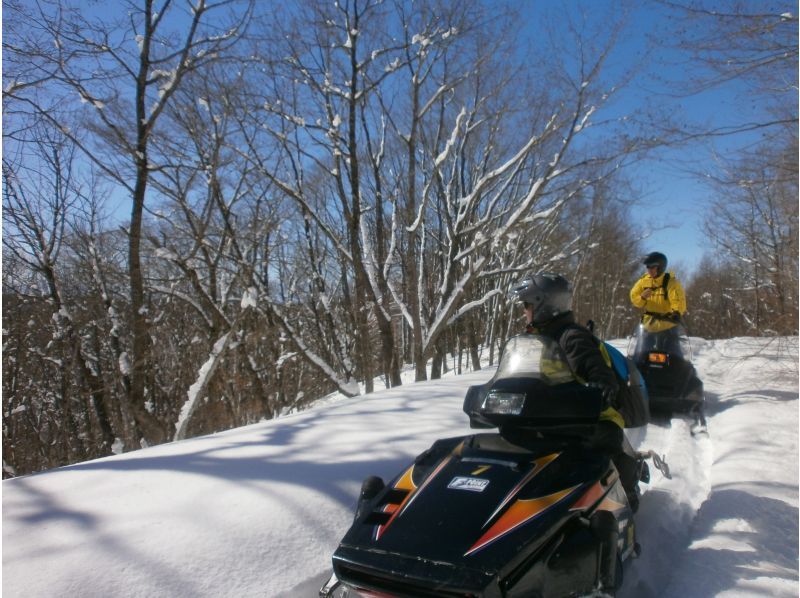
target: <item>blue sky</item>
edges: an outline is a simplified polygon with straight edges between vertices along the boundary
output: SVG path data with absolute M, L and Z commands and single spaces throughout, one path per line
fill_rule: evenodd
M 611 111 L 619 115 L 628 114 L 647 105 L 654 108 L 656 114 L 666 114 L 681 120 L 709 127 L 730 125 L 757 118 L 765 110 L 747 94 L 741 83 L 733 82 L 696 95 L 678 96 L 677 91 L 679 85 L 698 75 L 697 66 L 672 47 L 673 39 L 669 32 L 672 25 L 663 6 L 651 1 L 599 0 L 527 0 L 522 11 L 534 44 L 542 29 L 553 28 L 558 36 L 562 33 L 567 38 L 567 21 L 585 19 L 585 28 L 599 27 L 598 40 L 622 13 L 626 4 L 630 10 L 629 24 L 608 64 L 612 73 L 630 68 L 638 62 L 641 66 L 633 80 L 619 92 Z M 678 276 L 688 279 L 706 252 L 713 252 L 702 230 L 706 210 L 713 192 L 699 177 L 699 173 L 714 172 L 718 167 L 715 158 L 729 156 L 734 148 L 752 143 L 756 134 L 740 135 L 696 142 L 690 146 L 661 149 L 644 162 L 634 165 L 628 171 L 640 202 L 632 218 L 649 237 L 641 244 L 646 251 L 661 251 L 667 255 Z M 746 5 L 749 12 L 797 13 L 796 3 L 765 0 L 749 0 Z M 726 2 L 716 2 L 717 6 L 724 7 Z
M 690 175 L 672 170 L 666 160 L 644 164 L 641 168 L 643 172 L 639 183 L 646 193 L 639 210 L 634 216 L 634 220 L 639 223 L 641 227 L 652 231 L 650 237 L 642 243 L 645 252 L 660 251 L 669 257 L 670 269 L 675 268 L 676 276 L 685 279 L 694 269 L 708 248 L 708 244 L 702 231 L 703 213 L 704 205 L 708 198 L 708 191 Z

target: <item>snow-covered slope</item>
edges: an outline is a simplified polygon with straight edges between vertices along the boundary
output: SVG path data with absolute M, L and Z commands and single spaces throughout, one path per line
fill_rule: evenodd
M 391 478 L 401 466 L 437 438 L 468 433 L 468 423 L 460 408 L 467 386 L 488 380 L 493 370 L 487 370 L 378 392 L 369 396 L 333 402 L 299 414 L 219 434 L 161 446 L 3 482 L 3 593 L 7 596 L 118 596 L 181 597 L 314 596 L 328 572 L 330 555 L 349 524 L 360 481 L 369 473 Z M 691 438 L 687 422 L 679 419 L 630 431 L 632 445 L 667 455 L 674 479 L 666 480 L 655 470 L 640 504 L 638 535 L 644 550 L 629 572 L 622 591 L 624 596 L 798 596 L 798 396 L 797 339 L 694 340 L 696 364 L 707 390 L 710 438 Z

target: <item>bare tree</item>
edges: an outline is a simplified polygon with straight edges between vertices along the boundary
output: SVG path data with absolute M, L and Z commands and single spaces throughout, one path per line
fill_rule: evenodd
M 242 83 L 239 75 L 227 81 L 223 70 L 212 69 L 186 86 L 170 114 L 176 126 L 158 145 L 165 156 L 183 156 L 154 176 L 154 183 L 166 199 L 154 217 L 159 227 L 149 238 L 156 258 L 170 265 L 160 269 L 161 277 L 154 290 L 196 311 L 208 344 L 208 352 L 188 393 L 184 409 L 177 424 L 176 439 L 184 438 L 197 403 L 204 395 L 215 370 L 231 345 L 242 354 L 242 363 L 252 383 L 260 386 L 262 382 L 246 352 L 246 344 L 235 341 L 248 317 L 248 311 L 258 299 L 258 281 L 269 275 L 271 242 L 280 221 L 280 202 L 271 202 L 270 183 L 253 174 L 232 148 L 238 144 L 238 123 L 234 111 L 242 108 L 234 98 Z M 265 415 L 272 416 L 275 410 L 265 401 Z
M 278 80 L 263 101 L 264 111 L 253 105 L 251 131 L 267 130 L 282 149 L 282 161 L 265 162 L 255 133 L 249 138 L 248 157 L 295 203 L 306 222 L 327 239 L 343 263 L 340 289 L 350 316 L 359 379 L 370 381 L 369 318 L 379 324 L 384 374 L 394 380 L 390 362 L 398 340 L 393 334 L 392 308 L 402 314 L 402 339 L 408 330 L 417 379 L 427 378 L 426 360 L 444 355 L 440 341 L 448 326 L 486 302 L 498 289 L 472 297 L 476 283 L 510 267 L 496 265 L 495 250 L 533 225 L 531 239 L 547 235 L 562 206 L 575 196 L 580 171 L 593 163 L 609 163 L 632 150 L 627 142 L 596 155 L 573 151 L 572 140 L 588 131 L 591 117 L 608 98 L 613 85 L 601 81 L 602 66 L 615 41 L 616 28 L 610 28 L 604 45 L 590 46 L 575 29 L 577 53 L 571 66 L 554 60 L 547 90 L 537 89 L 537 101 L 514 107 L 521 95 L 514 97 L 515 74 L 502 66 L 512 54 L 508 15 L 492 16 L 478 8 L 451 10 L 437 3 L 383 5 L 351 2 L 299 11 L 303 23 L 318 23 L 317 29 L 295 28 L 286 33 L 285 65 L 273 65 Z M 337 363 L 324 365 L 327 372 L 346 372 L 338 387 L 347 390 L 352 373 L 340 351 Z M 318 299 L 328 296 L 319 273 L 309 294 Z M 547 258 L 540 251 L 511 266 L 519 269 Z M 384 34 L 383 24 L 399 22 L 397 41 Z M 314 256 L 314 244 L 308 244 L 308 256 Z M 337 207 L 331 221 L 331 198 Z M 298 338 L 307 352 L 311 343 Z
M 33 81 L 16 75 L 4 90 L 5 103 L 22 112 L 33 113 L 50 120 L 82 149 L 86 158 L 128 192 L 131 199 L 131 217 L 128 229 L 129 253 L 131 344 L 130 369 L 122 375 L 128 378 L 129 402 L 141 432 L 148 442 L 161 442 L 165 437 L 165 427 L 145 409 L 145 381 L 150 360 L 150 326 L 141 259 L 143 217 L 148 185 L 152 173 L 157 167 L 149 157 L 150 143 L 160 117 L 185 76 L 224 55 L 241 35 L 249 14 L 248 10 L 227 20 L 211 21 L 216 13 L 232 4 L 228 0 L 212 3 L 201 0 L 181 15 L 170 1 L 143 0 L 128 3 L 127 18 L 101 20 L 66 4 L 42 1 L 33 9 L 14 4 L 6 18 L 14 18 L 21 26 L 15 35 L 4 35 L 3 49 L 14 65 L 31 64 L 27 69 L 19 68 L 17 72 L 34 71 Z M 83 105 L 75 107 L 77 120 L 71 123 L 65 119 L 65 106 L 73 107 L 76 95 Z M 89 140 L 75 132 L 76 128 L 87 128 L 95 133 Z
M 574 289 L 573 309 L 581 322 L 591 319 L 595 325 L 595 333 L 602 338 L 619 338 L 630 334 L 635 324 L 636 314 L 629 300 L 629 289 L 639 270 L 639 259 L 642 254 L 640 236 L 631 216 L 633 200 L 630 187 L 616 177 L 601 180 L 584 190 L 584 197 L 567 211 L 565 225 L 581 236 L 580 249 L 574 256 Z
M 664 21 L 665 30 L 659 32 L 659 45 L 672 45 L 688 58 L 693 67 L 682 81 L 670 81 L 672 93 L 691 95 L 733 83 L 744 86 L 753 103 L 763 108 L 756 113 L 749 111 L 750 115 L 745 121 L 718 123 L 710 128 L 693 123 L 678 124 L 678 138 L 689 140 L 733 135 L 755 130 L 783 129 L 796 123 L 796 105 L 798 62 L 798 47 L 797 43 L 798 17 L 795 4 L 778 0 L 755 4 L 743 1 L 719 3 L 712 0 L 654 0 L 667 9 L 669 19 Z
M 707 313 L 713 308 L 735 314 L 736 329 L 748 334 L 781 333 L 797 333 L 796 277 L 797 263 L 797 161 L 798 19 L 795 4 L 781 1 L 719 3 L 703 0 L 656 0 L 669 14 L 661 39 L 681 51 L 693 67 L 685 81 L 675 83 L 672 90 L 685 96 L 716 89 L 735 90 L 749 109 L 739 110 L 734 117 L 712 123 L 671 123 L 665 126 L 678 142 L 726 142 L 725 148 L 713 150 L 718 167 L 701 172 L 690 166 L 699 179 L 707 183 L 712 194 L 704 228 L 714 246 L 715 258 L 704 261 L 702 271 L 693 279 L 690 296 L 701 303 L 700 311 Z M 725 291 L 713 292 L 707 289 L 716 278 L 725 280 Z M 709 334 L 721 334 L 715 325 L 708 324 Z M 729 272 L 735 273 L 736 282 L 730 280 Z
M 416 347 L 417 379 L 424 378 L 424 363 L 435 354 L 439 337 L 448 326 L 509 288 L 501 283 L 508 274 L 567 264 L 567 256 L 577 248 L 576 237 L 565 237 L 559 223 L 562 211 L 595 176 L 604 176 L 604 168 L 614 168 L 631 149 L 627 144 L 577 149 L 575 139 L 589 137 L 594 115 L 609 97 L 603 75 L 603 63 L 615 45 L 616 25 L 606 30 L 606 37 L 596 37 L 597 46 L 587 42 L 590 36 L 576 28 L 570 41 L 575 54 L 561 62 L 555 55 L 549 69 L 536 73 L 539 79 L 549 81 L 548 89 L 525 89 L 529 101 L 496 93 L 512 84 L 519 87 L 520 77 L 501 68 L 496 61 L 503 59 L 502 47 L 491 48 L 484 35 L 469 57 L 476 76 L 463 75 L 464 82 L 454 86 L 456 101 L 441 99 L 449 115 L 420 128 L 437 141 L 431 146 L 423 143 L 423 181 L 417 218 L 406 230 L 417 230 L 417 243 L 443 258 L 438 263 L 426 255 L 418 263 L 419 279 L 429 281 L 429 294 L 418 309 L 422 330 L 414 329 Z
M 32 142 L 23 146 L 24 152 L 3 157 L 3 218 L 4 226 L 3 245 L 6 253 L 22 264 L 41 281 L 44 287 L 43 295 L 50 306 L 53 324 L 53 342 L 64 345 L 63 353 L 68 360 L 68 370 L 74 372 L 76 388 L 64 394 L 58 404 L 63 408 L 67 433 L 75 442 L 81 435 L 75 417 L 70 408 L 74 398 L 79 399 L 82 393 L 86 392 L 101 435 L 100 451 L 91 450 L 92 454 L 110 454 L 115 437 L 108 411 L 109 401 L 103 379 L 92 365 L 97 359 L 80 334 L 63 280 L 59 256 L 64 246 L 65 238 L 69 233 L 67 217 L 71 210 L 81 199 L 81 192 L 77 177 L 75 163 L 75 148 L 64 136 L 43 124 L 31 131 Z M 66 388 L 68 375 L 60 372 Z M 26 176 L 20 176 L 20 170 L 26 170 Z M 87 452 L 87 447 L 82 447 L 81 452 Z
M 750 332 L 757 334 L 793 334 L 797 332 L 798 303 L 797 291 L 798 281 L 798 226 L 797 203 L 798 189 L 796 177 L 788 177 L 781 161 L 793 155 L 789 152 L 775 156 L 768 150 L 761 149 L 757 154 L 744 160 L 731 163 L 721 177 L 715 181 L 716 197 L 709 212 L 705 227 L 706 233 L 724 257 L 722 261 L 737 274 L 738 283 L 732 291 L 737 295 L 740 314 L 748 323 Z
M 706 338 L 726 338 L 751 334 L 753 331 L 742 311 L 742 292 L 738 274 L 727 260 L 719 259 L 722 254 L 718 254 L 716 260 L 709 256 L 704 257 L 686 287 L 687 302 L 691 308 L 687 316 L 690 331 L 694 335 Z

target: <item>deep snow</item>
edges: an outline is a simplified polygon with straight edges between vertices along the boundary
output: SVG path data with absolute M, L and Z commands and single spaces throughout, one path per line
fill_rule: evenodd
M 468 385 L 487 381 L 493 369 L 382 391 L 354 399 L 337 399 L 298 414 L 210 436 L 164 445 L 2 482 L 3 595 L 9 597 L 247 597 L 252 596 L 313 597 L 328 574 L 330 556 L 350 522 L 361 479 L 373 473 L 388 478 L 436 439 L 470 432 L 460 405 Z M 637 521 L 643 553 L 628 571 L 621 594 L 626 597 L 798 596 L 798 338 L 768 339 L 738 338 L 721 341 L 693 340 L 695 362 L 707 392 L 709 437 L 691 437 L 688 422 L 680 418 L 628 431 L 633 446 L 666 454 L 674 479 L 666 480 L 653 467 L 651 485 L 645 485 Z

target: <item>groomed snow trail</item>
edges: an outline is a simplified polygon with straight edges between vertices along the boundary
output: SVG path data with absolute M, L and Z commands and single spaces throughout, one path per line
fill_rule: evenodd
M 693 422 L 688 416 L 675 415 L 671 420 L 656 416 L 648 426 L 626 430 L 626 435 L 634 449 L 641 451 L 651 450 L 664 458 L 670 467 L 671 479 L 665 478 L 649 460 L 651 479 L 649 484 L 641 483 L 642 497 L 636 519 L 637 540 L 643 549 L 640 557 L 628 562 L 622 587 L 618 593 L 618 598 L 644 598 L 661 596 L 675 573 L 675 563 L 686 550 L 691 541 L 692 524 L 701 506 L 711 492 L 711 470 L 713 463 L 712 427 L 710 423 L 708 433 L 692 436 L 691 429 Z M 691 339 L 699 378 L 704 379 L 703 359 L 697 354 L 702 352 L 702 339 Z M 613 343 L 622 351 L 626 352 L 626 342 L 621 340 Z

